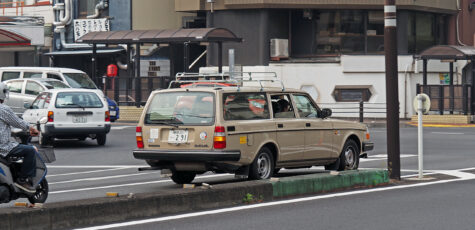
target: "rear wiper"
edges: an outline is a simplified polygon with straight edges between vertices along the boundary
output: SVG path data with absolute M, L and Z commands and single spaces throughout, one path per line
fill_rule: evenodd
M 67 104 L 63 104 L 63 106 L 78 106 L 80 108 L 85 109 L 85 107 L 81 105 L 73 103 L 69 103 Z
M 148 123 L 151 124 L 167 125 L 170 126 L 177 127 L 181 124 L 183 124 L 184 123 L 175 119 L 167 119 L 169 120 L 164 119 L 162 120 L 149 120 Z M 168 121 L 170 122 L 165 122 Z M 172 122 L 173 120 L 173 124 Z

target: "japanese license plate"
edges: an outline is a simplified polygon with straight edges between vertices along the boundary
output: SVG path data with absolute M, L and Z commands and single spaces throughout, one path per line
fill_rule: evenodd
M 87 117 L 83 116 L 73 116 L 73 123 L 86 123 L 87 121 Z
M 115 110 L 111 110 L 110 112 L 110 116 L 116 116 L 116 111 Z
M 168 142 L 171 143 L 186 143 L 188 138 L 188 130 L 170 130 L 169 133 Z

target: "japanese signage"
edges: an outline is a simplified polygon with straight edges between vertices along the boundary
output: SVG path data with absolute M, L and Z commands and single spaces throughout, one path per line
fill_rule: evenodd
M 109 31 L 110 27 L 109 20 L 104 18 L 100 18 L 102 19 L 80 19 L 74 20 L 74 36 L 75 40 L 77 40 L 81 37 L 89 32 L 105 31 Z

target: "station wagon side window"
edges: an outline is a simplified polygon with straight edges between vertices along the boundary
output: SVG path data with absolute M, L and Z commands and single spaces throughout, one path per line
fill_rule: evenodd
M 278 94 L 276 95 L 271 95 L 271 100 L 273 111 L 274 118 L 295 118 L 295 114 L 290 98 L 289 94 Z
M 33 95 L 37 95 L 41 93 L 45 89 L 42 86 L 35 82 L 31 81 L 27 81 L 27 83 L 25 89 L 25 94 Z
M 239 93 L 227 93 L 223 94 L 223 112 L 225 120 L 246 120 L 265 119 L 269 119 L 269 112 L 268 105 L 265 93 Z
M 35 109 L 40 109 L 47 108 L 49 105 L 51 97 L 51 94 L 49 93 L 43 93 L 39 95 L 32 104 L 32 108 Z
M 11 80 L 11 79 L 15 79 L 19 78 L 20 74 L 20 72 L 3 72 L 2 75 L 2 81 Z
M 311 101 L 311 100 L 308 96 L 304 95 L 294 95 L 295 100 L 299 115 L 301 118 L 305 118 L 305 117 L 309 118 L 313 118 L 318 117 L 318 110 L 315 106 Z
M 47 76 L 47 78 L 51 79 L 55 79 L 61 81 L 63 81 L 61 77 L 55 74 L 48 73 Z
M 42 78 L 42 73 L 40 72 L 24 72 L 23 77 L 24 78 Z
M 22 89 L 23 81 L 21 80 L 17 81 L 8 82 L 7 84 L 6 84 L 8 88 L 10 93 L 21 93 Z

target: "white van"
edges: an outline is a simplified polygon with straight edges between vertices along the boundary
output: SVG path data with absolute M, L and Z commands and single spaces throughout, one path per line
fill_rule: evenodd
M 98 89 L 94 83 L 85 72 L 79 70 L 67 68 L 43 67 L 22 67 L 0 67 L 0 81 L 4 81 L 13 79 L 24 78 L 47 78 L 56 79 L 64 82 L 68 85 L 73 88 Z

